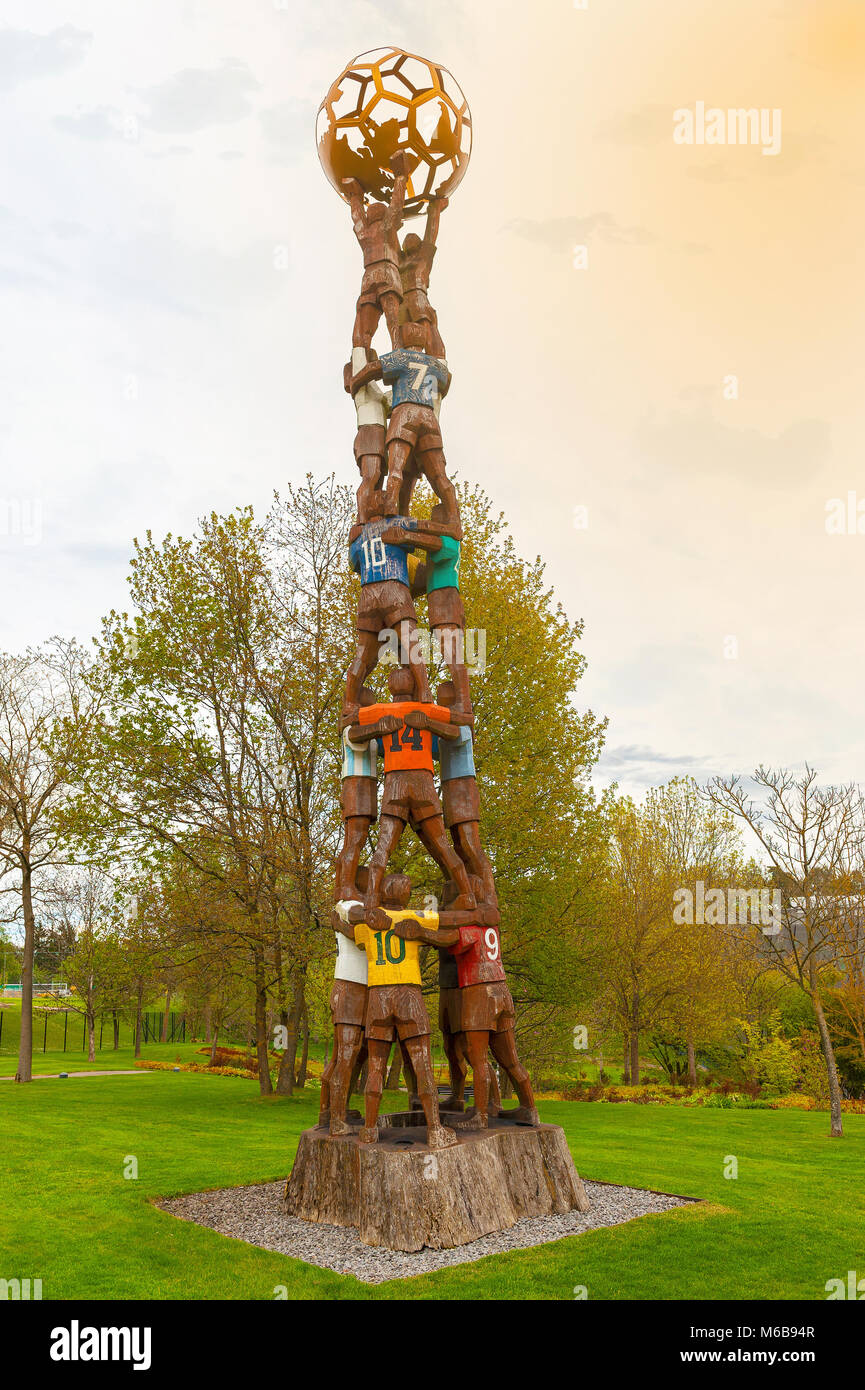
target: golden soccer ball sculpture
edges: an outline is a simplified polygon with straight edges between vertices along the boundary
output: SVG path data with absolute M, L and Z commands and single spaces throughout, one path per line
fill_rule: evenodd
M 405 216 L 419 215 L 434 194 L 450 195 L 464 175 L 471 152 L 471 115 L 463 93 L 448 69 L 398 48 L 378 48 L 359 55 L 332 84 L 317 114 L 316 133 L 320 161 L 331 184 L 345 198 L 342 180 L 354 177 L 368 196 L 386 202 L 394 181 L 389 161 L 398 149 L 409 155 L 409 174 L 405 202 Z

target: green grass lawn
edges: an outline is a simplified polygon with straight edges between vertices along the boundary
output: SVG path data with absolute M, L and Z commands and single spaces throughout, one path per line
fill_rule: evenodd
M 846 1138 L 830 1141 L 824 1112 L 717 1111 L 609 1104 L 549 1103 L 541 1107 L 544 1119 L 564 1125 L 579 1171 L 585 1177 L 702 1197 L 706 1204 L 414 1279 L 372 1287 L 179 1221 L 148 1204 L 151 1197 L 286 1177 L 300 1132 L 316 1120 L 317 1092 L 263 1100 L 254 1081 L 157 1072 L 137 1077 L 48 1080 L 27 1086 L 0 1084 L 0 1129 L 3 1157 L 0 1181 L 0 1277 L 42 1278 L 44 1298 L 271 1299 L 277 1286 L 287 1285 L 290 1298 L 441 1298 L 572 1299 L 575 1285 L 585 1285 L 590 1299 L 823 1299 L 825 1281 L 865 1267 L 865 1117 L 845 1117 Z M 723 1179 L 725 1156 L 738 1157 L 739 1179 Z M 138 1158 L 138 1181 L 122 1176 L 127 1154 Z

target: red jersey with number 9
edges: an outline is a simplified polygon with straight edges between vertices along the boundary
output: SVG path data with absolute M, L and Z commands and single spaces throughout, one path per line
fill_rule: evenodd
M 497 928 L 472 925 L 459 928 L 459 942 L 448 949 L 456 958 L 458 973 L 458 983 L 460 988 L 482 983 L 505 980 L 506 976 L 501 959 L 500 937 Z
M 431 731 L 404 726 L 390 734 L 385 734 L 382 739 L 385 772 L 407 769 L 426 769 L 432 773 L 434 769 L 432 746 L 433 735 Z M 364 725 L 374 724 L 389 714 L 403 718 L 409 711 L 418 710 L 443 723 L 450 723 L 450 709 L 433 704 L 406 701 L 368 705 L 359 710 L 359 724 Z

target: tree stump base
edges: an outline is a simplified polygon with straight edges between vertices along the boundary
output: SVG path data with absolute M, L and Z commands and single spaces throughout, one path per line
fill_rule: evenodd
M 409 1112 L 381 1117 L 379 1142 L 361 1146 L 355 1134 L 331 1137 L 324 1127 L 303 1132 L 284 1195 L 287 1214 L 309 1221 L 356 1228 L 363 1244 L 404 1251 L 453 1248 L 512 1226 L 522 1218 L 589 1210 L 589 1203 L 560 1126 L 523 1126 L 504 1119 L 491 1120 L 488 1130 L 458 1131 L 458 1144 L 432 1152 L 427 1146 L 423 1113 Z M 442 1112 L 442 1123 L 452 1125 L 464 1116 Z

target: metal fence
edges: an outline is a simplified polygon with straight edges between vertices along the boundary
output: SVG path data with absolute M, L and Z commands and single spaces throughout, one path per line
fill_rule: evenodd
M 86 1019 L 79 1009 L 39 1004 L 34 1000 L 33 1019 L 33 1051 L 52 1051 L 78 1053 L 88 1051 L 87 1025 Z M 163 1022 L 166 1016 L 161 1012 L 142 1013 L 142 1042 L 163 1042 Z M 110 1013 L 96 1019 L 96 1051 L 114 1050 L 114 1019 Z M 186 1015 L 172 1011 L 168 1016 L 164 1041 L 168 1043 L 187 1042 Z M 0 1052 L 16 1053 L 19 1045 L 19 1031 L 6 1022 L 4 1040 L 4 1025 L 7 1011 L 0 1008 Z M 118 1046 L 129 1047 L 134 1045 L 135 1031 L 134 1022 L 120 1020 L 118 1028 Z

